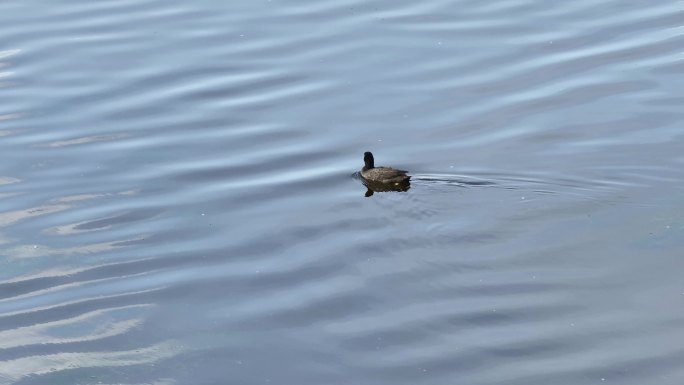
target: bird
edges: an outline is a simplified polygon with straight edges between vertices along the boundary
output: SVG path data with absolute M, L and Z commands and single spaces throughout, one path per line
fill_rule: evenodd
M 411 177 L 407 175 L 408 171 L 396 169 L 389 167 L 375 167 L 373 154 L 370 152 L 364 152 L 364 162 L 365 164 L 360 173 L 363 179 L 367 181 L 375 184 L 379 183 L 389 185 L 395 185 L 397 186 L 407 184 Z

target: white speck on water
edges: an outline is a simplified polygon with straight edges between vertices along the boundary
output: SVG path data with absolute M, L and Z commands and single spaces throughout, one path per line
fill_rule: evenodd
M 441 41 L 436 44 L 441 45 L 442 45 L 442 42 Z
M 39 247 L 37 245 L 33 245 L 33 248 L 36 249 Z
M 521 197 L 521 200 L 525 200 L 526 199 L 523 195 L 523 197 Z
M 576 325 L 574 323 L 570 323 L 570 326 L 573 327 Z
M 201 216 L 205 216 L 205 213 L 201 213 Z
M 378 142 L 382 142 L 382 139 L 378 139 Z
M 601 378 L 601 381 L 606 381 L 606 379 L 605 378 Z
M 452 165 L 448 166 L 451 168 L 454 168 L 454 166 Z

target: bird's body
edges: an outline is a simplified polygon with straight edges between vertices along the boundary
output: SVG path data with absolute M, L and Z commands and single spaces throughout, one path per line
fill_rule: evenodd
M 405 182 L 409 180 L 410 176 L 406 175 L 407 171 L 386 167 L 375 167 L 370 169 L 363 169 L 361 172 L 361 176 L 365 179 L 372 182 L 389 183 Z
M 364 160 L 365 164 L 361 171 L 361 176 L 367 181 L 376 183 L 391 184 L 396 184 L 409 183 L 410 177 L 405 170 L 401 170 L 388 167 L 374 167 L 374 159 L 372 153 L 366 152 L 364 155 Z

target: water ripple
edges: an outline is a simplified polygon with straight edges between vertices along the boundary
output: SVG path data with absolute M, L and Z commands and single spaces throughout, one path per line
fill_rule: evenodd
M 325 2 L 111 0 L 87 3 L 65 0 L 48 6 L 31 0 L 0 2 L 0 222 L 0 384 L 89 383 L 171 384 L 258 383 L 483 384 L 580 383 L 681 384 L 681 313 L 675 310 L 683 291 L 678 267 L 682 246 L 682 82 L 682 5 L 676 0 L 648 4 L 611 0 L 599 4 L 586 0 L 552 6 L 536 0 L 329 1 Z M 366 150 L 375 152 L 378 163 L 408 169 L 413 177 L 410 191 L 366 194 L 357 174 Z

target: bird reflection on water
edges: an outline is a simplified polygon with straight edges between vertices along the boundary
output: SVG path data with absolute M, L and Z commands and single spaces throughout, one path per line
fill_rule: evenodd
M 384 183 L 368 181 L 362 179 L 363 183 L 367 188 L 365 195 L 365 197 L 370 197 L 376 192 L 407 192 L 410 188 L 410 183 L 408 179 L 402 182 L 389 183 Z

